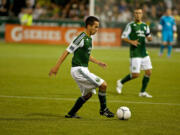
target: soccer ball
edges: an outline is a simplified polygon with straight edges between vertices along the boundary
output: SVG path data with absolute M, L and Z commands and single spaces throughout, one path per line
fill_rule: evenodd
M 131 112 L 128 107 L 123 106 L 117 109 L 117 114 L 116 112 L 118 119 L 123 120 L 128 120 L 131 116 Z

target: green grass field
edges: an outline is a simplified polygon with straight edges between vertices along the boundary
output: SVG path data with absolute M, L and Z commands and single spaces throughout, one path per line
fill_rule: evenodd
M 107 63 L 109 68 L 103 69 L 91 63 L 89 67 L 90 71 L 103 78 L 108 83 L 107 98 L 108 107 L 114 112 L 121 106 L 127 106 L 131 109 L 132 117 L 127 121 L 123 121 L 116 118 L 110 119 L 103 117 L 99 115 L 99 107 L 98 96 L 94 95 L 81 109 L 78 113 L 83 119 L 67 119 L 63 117 L 69 110 L 75 102 L 76 98 L 80 96 L 80 91 L 74 80 L 71 77 L 70 73 L 71 59 L 72 55 L 69 55 L 59 71 L 58 75 L 56 77 L 48 78 L 48 73 L 50 69 L 56 62 L 58 58 L 65 48 L 64 46 L 59 46 L 15 44 L 6 44 L 3 42 L 0 43 L 0 135 L 96 135 L 176 135 L 180 135 L 180 52 L 173 52 L 172 56 L 169 60 L 165 55 L 162 58 L 158 57 L 158 49 L 147 48 L 151 57 L 153 66 L 153 71 L 147 91 L 154 96 L 150 99 L 137 97 L 139 92 L 143 75 L 143 71 L 139 78 L 124 85 L 122 95 L 118 95 L 115 90 L 116 84 L 116 80 L 123 77 L 129 73 L 129 52 L 128 48 L 123 48 L 95 49 L 91 52 L 94 57 Z

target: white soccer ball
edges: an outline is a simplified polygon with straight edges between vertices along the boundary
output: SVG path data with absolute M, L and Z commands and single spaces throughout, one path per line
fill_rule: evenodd
M 117 114 L 116 112 L 118 119 L 123 120 L 128 120 L 131 116 L 131 112 L 129 108 L 124 106 L 121 107 L 117 109 Z

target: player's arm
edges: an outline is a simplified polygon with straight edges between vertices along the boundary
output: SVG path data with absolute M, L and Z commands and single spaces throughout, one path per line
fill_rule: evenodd
M 158 30 L 157 35 L 160 39 L 162 37 L 162 33 L 163 21 L 163 16 L 160 20 L 160 23 L 158 25 Z
M 137 47 L 138 43 L 139 45 L 138 39 L 136 40 L 131 40 L 127 38 L 122 38 L 122 41 L 126 42 L 132 45 Z
M 160 39 L 162 36 L 162 32 L 161 34 L 162 29 L 162 25 L 160 23 L 158 26 L 158 30 L 157 35 Z
M 68 55 L 70 53 L 66 50 L 65 50 L 58 60 L 55 66 L 50 70 L 49 75 L 50 76 L 54 75 L 52 74 L 56 75 L 61 65 Z
M 146 37 L 148 41 L 152 41 L 152 36 L 147 36 L 149 37 Z
M 177 31 L 174 31 L 173 35 L 176 40 L 178 36 Z
M 23 15 L 20 19 L 20 21 L 22 25 L 26 25 L 28 21 L 26 15 Z
M 148 41 L 152 41 L 152 36 L 151 35 L 149 26 L 147 26 L 146 33 L 146 38 Z
M 89 60 L 94 63 L 99 65 L 100 66 L 104 68 L 107 67 L 107 63 L 106 65 L 105 63 L 98 60 L 91 56 L 90 56 Z
M 57 62 L 55 66 L 50 70 L 49 75 L 50 76 L 54 74 L 55 75 L 56 75 L 61 65 L 68 55 L 69 53 L 73 53 L 77 48 L 79 48 L 80 45 L 81 47 L 82 41 L 78 43 L 74 43 L 74 40 L 73 40 L 66 50 L 64 52 L 60 57 Z
M 139 43 L 137 38 L 137 40 L 133 40 L 129 39 L 129 34 L 131 33 L 131 29 L 130 24 L 127 24 L 126 28 L 125 29 L 122 34 L 122 41 L 126 42 L 134 46 L 137 46 Z
M 173 33 L 174 31 L 173 35 L 176 40 L 177 38 L 177 28 L 174 18 L 173 20 Z

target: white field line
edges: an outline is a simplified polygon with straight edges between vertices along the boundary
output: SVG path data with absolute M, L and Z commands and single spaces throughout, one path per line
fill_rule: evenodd
M 29 99 L 44 100 L 52 100 L 67 101 L 74 101 L 77 99 L 75 98 L 57 98 L 43 97 L 39 97 L 23 96 L 14 96 L 0 95 L 0 98 L 9 98 L 24 99 Z M 144 104 L 159 105 L 163 105 L 176 106 L 180 106 L 180 104 L 176 103 L 161 103 L 145 102 L 130 101 L 114 100 L 108 100 L 108 103 L 121 103 L 136 104 Z M 87 102 L 100 102 L 97 100 L 90 100 Z

